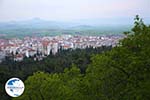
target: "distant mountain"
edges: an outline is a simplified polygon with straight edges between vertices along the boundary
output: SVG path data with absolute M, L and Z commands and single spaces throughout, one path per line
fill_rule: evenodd
M 45 28 L 48 29 L 46 28 L 51 29 L 59 29 L 63 28 L 62 29 L 75 26 L 80 24 L 73 23 L 63 22 L 49 21 L 43 20 L 38 18 L 34 18 L 34 19 L 22 21 L 17 21 L 3 22 L 0 23 L 0 29 L 18 29 L 23 28 L 27 29 L 25 28 L 34 29 L 41 29 Z
M 102 29 L 106 28 L 106 29 L 110 28 L 125 27 L 133 25 L 133 19 L 135 18 L 129 18 L 123 17 L 125 18 L 108 18 L 92 19 L 86 19 L 74 20 L 70 22 L 53 21 L 45 20 L 38 18 L 28 19 L 30 20 L 18 21 L 2 22 L 0 22 L 0 30 L 3 29 L 23 29 L 21 28 L 28 29 L 68 29 L 66 30 L 70 29 L 77 30 L 83 29 L 81 30 L 87 30 L 85 29 L 89 30 L 97 28 Z M 143 18 L 143 19 L 146 24 L 149 23 L 150 23 L 150 19 L 146 17 L 147 18 Z
M 85 20 L 69 22 L 50 21 L 49 21 L 37 18 L 35 18 L 33 19 L 21 21 L 16 21 L 4 22 L 0 22 L 0 34 L 2 34 L 7 35 L 4 37 L 14 37 L 35 36 L 51 36 L 64 34 L 68 34 L 77 35 L 75 34 L 82 35 L 92 35 L 109 34 L 121 34 L 122 32 L 130 30 L 131 26 L 128 24 L 124 24 L 120 22 L 118 23 L 117 21 L 109 24 L 110 23 L 105 23 L 104 25 L 104 20 Z M 2 37 L 1 35 L 0 37 Z
M 97 27 L 96 26 L 84 25 L 77 25 L 79 26 L 70 27 L 70 30 L 93 30 Z
M 125 23 L 125 20 L 122 21 L 122 19 L 117 19 L 112 21 L 112 19 L 105 20 L 101 19 L 89 20 L 75 20 L 70 22 L 52 21 L 44 20 L 39 18 L 35 18 L 33 19 L 28 20 L 20 21 L 0 22 L 0 34 L 8 34 L 6 35 L 11 37 L 16 36 L 30 36 L 35 35 L 39 36 L 52 35 L 69 34 L 74 34 L 78 33 L 83 35 L 91 35 L 108 34 L 119 34 L 125 31 L 129 31 L 132 26 L 129 24 Z
M 121 34 L 126 31 L 127 31 L 131 30 L 133 23 L 134 22 L 132 18 L 108 18 L 94 19 L 90 19 L 74 20 L 70 22 L 54 21 L 45 20 L 38 18 L 34 18 L 32 19 L 20 21 L 1 22 L 0 23 L 0 38 L 4 38 L 19 37 L 21 38 L 25 36 L 53 36 L 65 34 L 80 35 L 96 35 Z M 147 18 L 143 18 L 144 22 L 149 23 L 150 21 L 150 19 Z
M 121 19 L 117 18 L 119 19 L 115 18 L 117 19 L 110 18 L 100 19 L 90 19 L 76 20 L 71 22 L 67 22 L 51 21 L 45 20 L 38 18 L 33 18 L 33 19 L 21 21 L 16 21 L 4 22 L 0 22 L 0 29 L 19 29 L 23 28 L 28 29 L 73 29 L 73 30 L 77 29 L 77 30 L 81 29 L 85 30 L 86 29 L 94 29 L 98 26 L 102 27 L 106 27 L 110 28 L 108 27 L 125 26 L 132 25 L 133 20 L 131 19 L 124 18 Z

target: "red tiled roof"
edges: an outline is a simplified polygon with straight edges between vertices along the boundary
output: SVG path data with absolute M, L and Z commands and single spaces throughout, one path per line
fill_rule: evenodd
M 49 46 L 47 45 L 51 42 L 47 41 L 42 41 L 42 45 L 45 46 Z
M 23 56 L 23 54 L 19 54 L 15 55 L 15 58 L 22 58 Z

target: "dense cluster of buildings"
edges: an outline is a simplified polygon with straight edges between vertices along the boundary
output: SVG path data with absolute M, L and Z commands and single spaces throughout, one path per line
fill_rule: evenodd
M 63 36 L 47 37 L 49 36 L 45 37 L 26 37 L 23 39 L 14 38 L 12 39 L 0 39 L 0 62 L 7 56 L 13 56 L 13 59 L 16 61 L 21 61 L 25 58 L 23 57 L 33 57 L 35 61 L 36 60 L 41 60 L 45 57 L 51 54 L 56 54 L 60 48 L 63 49 L 67 49 L 71 48 L 74 49 L 79 48 L 83 49 L 87 47 L 92 47 L 94 48 L 102 46 L 116 46 L 116 45 L 120 39 L 124 38 L 123 37 L 118 35 L 102 36 L 79 36 L 65 35 L 61 35 Z

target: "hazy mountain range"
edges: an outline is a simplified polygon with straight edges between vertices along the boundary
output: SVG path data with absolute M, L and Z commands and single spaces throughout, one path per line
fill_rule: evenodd
M 35 18 L 33 19 L 21 21 L 16 21 L 4 22 L 0 22 L 0 29 L 17 29 L 22 28 L 37 29 L 41 29 L 45 28 L 52 29 L 80 29 L 92 29 L 98 27 L 112 27 L 121 26 L 119 25 L 123 26 L 127 26 L 131 25 L 132 20 L 130 21 L 126 19 L 125 20 L 121 19 L 107 19 L 103 20 L 97 19 L 91 20 L 87 19 L 83 20 L 79 20 L 75 22 L 69 22 L 53 21 L 49 21 L 38 18 Z
M 91 20 L 87 19 L 75 21 L 66 22 L 58 21 L 51 21 L 45 20 L 38 18 L 34 18 L 34 19 L 19 21 L 18 21 L 0 22 L 0 34 L 4 34 L 4 35 L 9 36 L 24 36 L 29 35 L 33 36 L 34 35 L 39 36 L 52 35 L 69 34 L 89 35 L 93 35 L 108 34 L 119 34 L 125 31 L 126 31 L 130 30 L 133 24 L 130 24 L 134 21 L 133 20 L 125 19 L 102 19 L 104 20 L 97 19 Z

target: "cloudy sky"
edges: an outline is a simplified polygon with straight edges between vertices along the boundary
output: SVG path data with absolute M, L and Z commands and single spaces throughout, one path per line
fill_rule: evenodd
M 0 21 L 20 20 L 25 20 L 35 18 L 39 18 L 47 20 L 67 21 L 77 20 L 82 19 L 93 19 L 112 18 L 128 18 L 133 17 L 137 14 L 138 14 L 144 18 L 150 18 L 150 0 L 0 0 Z

